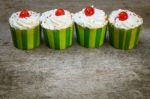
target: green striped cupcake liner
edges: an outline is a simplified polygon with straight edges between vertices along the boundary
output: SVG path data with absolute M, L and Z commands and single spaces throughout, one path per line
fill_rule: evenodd
M 140 32 L 141 30 L 141 25 L 132 29 L 127 30 L 123 29 L 116 28 L 111 24 L 109 24 L 109 41 L 112 46 L 118 49 L 121 49 L 126 50 L 136 48 L 138 44 Z
M 72 44 L 72 38 L 74 29 L 74 25 L 71 25 L 71 26 L 65 29 L 55 30 L 53 30 L 42 28 L 44 36 L 44 38 L 46 45 L 50 48 L 59 50 L 67 48 L 71 46 Z
M 105 38 L 107 29 L 107 25 L 103 26 L 105 27 L 100 28 L 92 29 L 85 27 L 83 27 L 77 24 L 75 24 L 76 29 L 77 41 L 80 45 L 85 47 L 88 48 L 97 48 L 103 45 Z
M 16 29 L 12 27 L 10 27 L 12 38 L 14 46 L 17 48 L 25 50 L 31 49 L 39 47 L 40 43 L 40 25 L 37 26 L 31 29 L 24 30 Z

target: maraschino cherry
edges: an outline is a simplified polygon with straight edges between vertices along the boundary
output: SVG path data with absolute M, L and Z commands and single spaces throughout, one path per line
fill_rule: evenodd
M 124 21 L 128 19 L 128 14 L 125 12 L 123 11 L 119 13 L 118 17 L 120 21 Z
M 64 9 L 60 8 L 58 8 L 55 13 L 56 16 L 61 16 L 65 14 Z
M 20 12 L 19 17 L 21 18 L 25 18 L 30 16 L 30 15 L 27 9 L 24 9 Z
M 87 6 L 84 11 L 85 15 L 88 16 L 92 16 L 94 14 L 95 10 L 92 6 Z

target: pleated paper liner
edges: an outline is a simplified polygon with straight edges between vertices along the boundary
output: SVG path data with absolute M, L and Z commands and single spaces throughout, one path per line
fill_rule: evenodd
M 92 29 L 85 27 L 83 27 L 77 24 L 75 24 L 76 29 L 77 41 L 80 45 L 85 47 L 88 48 L 97 48 L 103 45 L 105 38 L 107 29 L 107 25 L 103 26 L 105 27 L 100 28 Z
M 44 34 L 44 38 L 46 45 L 50 48 L 59 50 L 67 48 L 71 46 L 72 44 L 72 38 L 74 29 L 74 25 L 71 25 L 71 26 L 65 29 L 55 30 L 53 30 L 42 28 Z
M 111 24 L 109 24 L 109 41 L 112 46 L 118 49 L 121 49 L 126 50 L 136 48 L 138 44 L 140 33 L 141 29 L 141 25 L 132 29 L 128 29 L 130 30 L 116 28 Z
M 17 48 L 25 50 L 31 49 L 39 47 L 40 43 L 40 25 L 37 26 L 31 29 L 27 29 L 23 30 L 17 29 L 10 27 L 12 38 L 14 46 Z

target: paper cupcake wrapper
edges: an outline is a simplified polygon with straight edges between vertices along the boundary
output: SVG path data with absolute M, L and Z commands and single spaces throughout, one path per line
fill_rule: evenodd
M 79 44 L 87 48 L 97 48 L 103 45 L 105 39 L 107 27 L 107 25 L 101 28 L 94 29 L 90 29 L 86 27 L 83 27 L 77 24 L 75 24 L 76 29 L 77 41 Z
M 25 30 L 21 30 L 10 27 L 12 38 L 14 45 L 16 48 L 27 50 L 28 49 L 32 49 L 38 47 L 39 47 L 40 43 L 40 26 L 38 26 L 32 29 Z
M 57 30 L 53 30 L 42 28 L 44 35 L 44 39 L 46 44 L 49 48 L 58 49 L 58 50 L 67 48 L 71 46 L 72 44 L 72 40 L 73 30 L 74 26 L 73 25 L 65 29 Z
M 128 49 L 136 48 L 138 43 L 140 33 L 141 29 L 141 25 L 135 28 L 131 29 L 128 30 L 115 28 L 113 25 L 109 24 L 109 40 L 111 45 L 116 48 L 121 49 L 127 50 Z

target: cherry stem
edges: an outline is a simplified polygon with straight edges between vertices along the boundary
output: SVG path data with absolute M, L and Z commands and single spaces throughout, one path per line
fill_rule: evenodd
M 93 7 L 94 5 L 94 0 L 91 0 L 91 3 Z

